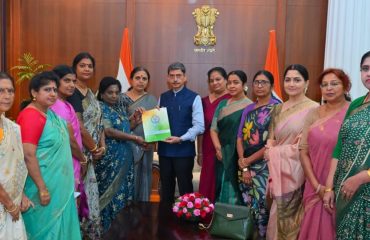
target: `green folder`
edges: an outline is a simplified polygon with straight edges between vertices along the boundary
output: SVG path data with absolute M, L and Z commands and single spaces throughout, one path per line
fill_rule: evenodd
M 162 141 L 171 136 L 170 126 L 169 123 L 167 111 L 167 108 L 163 108 L 157 109 L 157 108 L 143 112 L 142 116 L 142 120 L 144 132 L 145 140 L 147 142 L 151 142 Z

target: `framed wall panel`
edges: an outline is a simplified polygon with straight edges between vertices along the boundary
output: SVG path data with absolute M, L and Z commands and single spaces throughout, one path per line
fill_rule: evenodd
M 14 66 L 19 55 L 25 52 L 31 52 L 40 62 L 54 65 L 64 63 L 71 64 L 73 57 L 79 52 L 88 50 L 95 58 L 97 64 L 95 78 L 89 85 L 96 90 L 101 77 L 109 75 L 116 76 L 118 68 L 118 62 L 122 32 L 125 26 L 129 27 L 131 37 L 132 55 L 135 66 L 140 65 L 148 68 L 152 77 L 149 91 L 157 96 L 166 90 L 166 73 L 168 65 L 175 61 L 182 61 L 187 66 L 188 86 L 204 97 L 208 92 L 206 74 L 209 69 L 215 66 L 223 66 L 228 71 L 239 69 L 246 70 L 250 82 L 255 72 L 264 66 L 269 37 L 269 30 L 276 28 L 281 77 L 286 66 L 291 63 L 300 63 L 308 67 L 311 77 L 311 83 L 308 95 L 317 100 L 321 97 L 315 79 L 322 70 L 324 54 L 326 25 L 327 0 L 235 0 L 231 1 L 223 0 L 75 0 L 2 0 L 7 2 L 7 29 L 6 63 L 8 67 Z M 192 13 L 194 9 L 208 3 L 220 11 L 214 30 L 218 43 L 213 47 L 214 51 L 202 53 L 194 51 L 203 47 L 193 45 L 193 37 L 197 30 Z M 28 96 L 26 83 L 17 92 L 17 103 Z M 15 106 L 12 115 L 16 115 L 18 111 Z

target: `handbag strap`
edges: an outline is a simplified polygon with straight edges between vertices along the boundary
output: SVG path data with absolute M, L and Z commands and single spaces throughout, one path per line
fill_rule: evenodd
M 200 230 L 207 230 L 211 227 L 214 217 L 215 213 L 214 215 L 214 212 L 213 212 L 211 220 L 209 224 L 207 224 L 199 223 L 198 226 Z

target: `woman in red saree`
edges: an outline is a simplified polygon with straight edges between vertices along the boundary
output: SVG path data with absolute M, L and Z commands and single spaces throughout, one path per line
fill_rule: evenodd
M 320 85 L 323 99 L 325 100 L 325 104 L 315 109 L 313 109 L 306 120 L 301 140 L 299 147 L 300 151 L 301 162 L 306 176 L 305 190 L 303 196 L 304 211 L 305 211 L 300 230 L 299 239 L 305 240 L 308 239 L 335 239 L 335 223 L 333 215 L 325 210 L 323 199 L 326 181 L 329 171 L 332 153 L 337 141 L 338 133 L 349 105 L 346 99 L 346 94 L 350 89 L 350 81 L 348 76 L 340 69 L 326 69 L 319 77 L 318 81 Z
M 199 187 L 199 192 L 203 195 L 208 198 L 213 202 L 215 201 L 216 180 L 215 171 L 215 159 L 216 151 L 213 145 L 212 140 L 210 134 L 210 128 L 215 111 L 221 100 L 228 99 L 231 97 L 227 92 L 226 86 L 227 80 L 227 73 L 223 68 L 219 67 L 215 67 L 208 71 L 208 83 L 210 95 L 202 98 L 202 103 L 204 112 L 204 116 L 205 130 L 203 135 L 198 136 L 198 162 L 202 167 L 200 178 Z
M 267 142 L 265 154 L 268 161 L 269 175 L 268 192 L 272 194 L 273 200 L 267 232 L 267 239 L 296 239 L 298 236 L 301 220 L 303 216 L 303 207 L 302 200 L 304 179 L 305 180 L 303 169 L 300 162 L 298 144 L 303 128 L 304 121 L 311 109 L 315 108 L 319 105 L 305 96 L 305 90 L 308 85 L 308 72 L 304 66 L 297 64 L 292 64 L 286 69 L 284 75 L 284 90 L 290 98 L 284 103 L 276 106 L 272 114 L 272 118 L 269 132 L 270 136 Z

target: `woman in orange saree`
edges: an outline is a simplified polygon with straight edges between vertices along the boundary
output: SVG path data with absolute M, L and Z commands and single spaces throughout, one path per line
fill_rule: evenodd
M 269 174 L 268 190 L 271 194 L 273 199 L 267 231 L 267 239 L 297 239 L 303 214 L 303 206 L 302 202 L 303 190 L 303 186 L 305 179 L 304 172 L 300 161 L 298 144 L 303 128 L 305 118 L 312 109 L 319 105 L 305 96 L 305 91 L 308 85 L 308 72 L 304 66 L 297 64 L 292 64 L 286 69 L 284 75 L 284 90 L 290 98 L 284 103 L 276 106 L 272 114 L 272 120 L 270 125 L 269 138 L 267 142 L 265 154 L 268 161 Z

